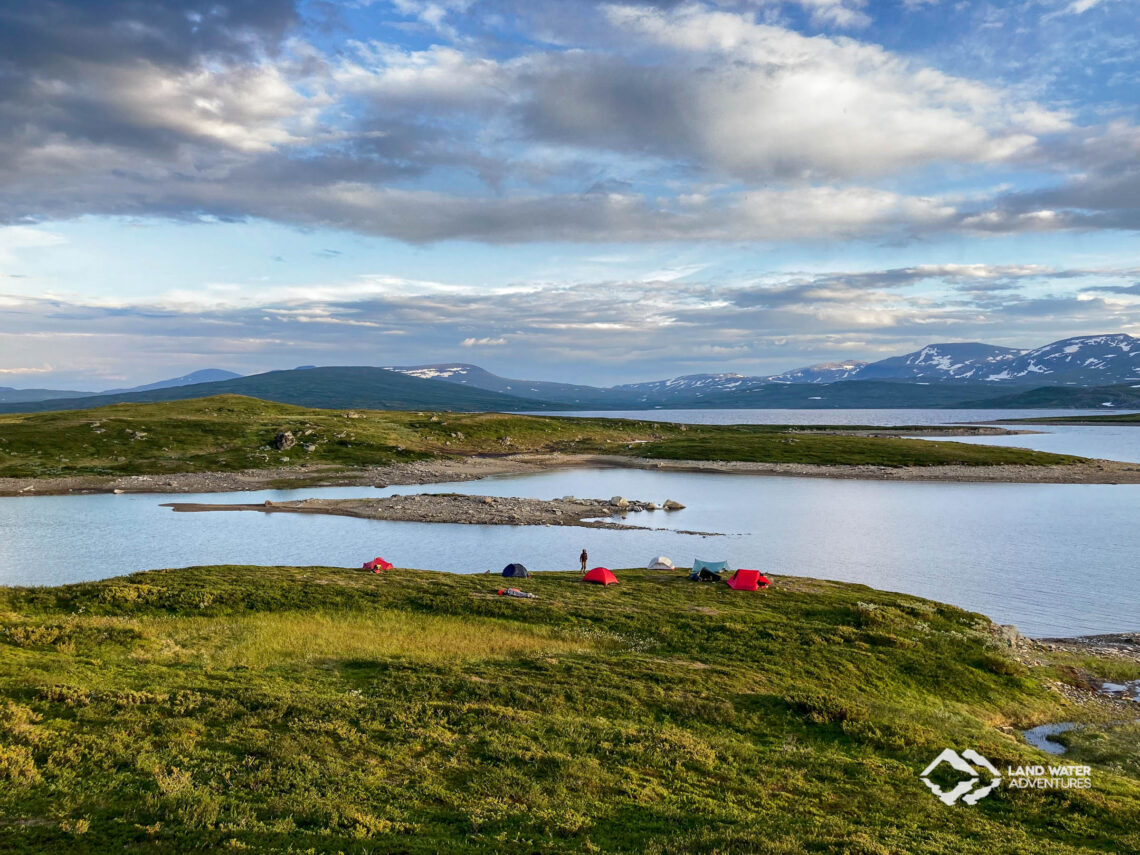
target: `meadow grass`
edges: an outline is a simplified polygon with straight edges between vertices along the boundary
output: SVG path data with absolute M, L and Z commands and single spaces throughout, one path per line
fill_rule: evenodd
M 375 574 L 332 567 L 231 567 L 167 570 L 56 588 L 0 588 L 0 850 L 7 852 L 324 852 L 977 853 L 1082 853 L 1140 851 L 1140 778 L 1121 751 L 1097 754 L 1092 791 L 1032 792 L 1001 789 L 975 806 L 947 807 L 931 796 L 917 775 L 943 748 L 976 748 L 1000 768 L 1046 759 L 1023 742 L 1016 728 L 1095 716 L 1047 687 L 1069 663 L 1028 668 L 1010 658 L 983 617 L 950 606 L 860 586 L 775 575 L 773 588 L 751 594 L 689 582 L 679 573 L 619 570 L 620 586 L 583 585 L 576 573 L 544 573 L 518 583 L 540 598 L 523 602 L 494 596 L 503 579 L 409 570 Z
M 885 437 L 836 435 L 856 427 L 753 425 L 682 425 L 644 420 L 592 419 L 522 415 L 319 410 L 265 402 L 237 396 L 218 397 L 153 404 L 121 404 L 85 411 L 0 415 L 0 477 L 30 478 L 93 475 L 146 475 L 295 467 L 307 465 L 349 469 L 426 459 L 529 452 L 600 453 L 658 459 L 718 460 L 839 465 L 923 466 L 928 465 L 1060 465 L 1079 462 L 1081 458 L 1013 448 Z M 272 440 L 281 430 L 293 433 L 297 444 L 286 450 L 275 450 Z
M 144 618 L 137 624 L 144 638 L 152 639 L 154 651 L 138 653 L 136 661 L 172 664 L 197 664 L 206 668 L 254 668 L 331 663 L 351 659 L 389 658 L 431 663 L 517 657 L 545 653 L 587 652 L 604 648 L 600 639 L 578 638 L 540 626 L 528 626 L 491 618 L 410 613 L 393 610 L 379 610 L 365 614 L 355 612 L 267 613 L 228 618 L 180 617 Z

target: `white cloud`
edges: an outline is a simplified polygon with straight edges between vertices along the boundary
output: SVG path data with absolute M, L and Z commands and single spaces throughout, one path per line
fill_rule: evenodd
M 51 364 L 46 364 L 36 367 L 0 368 L 0 375 L 23 375 L 50 374 L 55 370 Z
M 1068 128 L 1068 117 L 1037 104 L 1021 102 L 992 87 L 915 64 L 880 47 L 847 39 L 807 37 L 783 28 L 758 24 L 744 16 L 690 6 L 674 11 L 643 7 L 613 6 L 608 13 L 613 24 L 634 36 L 677 51 L 679 63 L 667 77 L 668 97 L 664 105 L 677 126 L 660 128 L 689 142 L 708 164 L 742 177 L 839 178 L 892 173 L 936 161 L 984 163 L 1005 161 L 1030 151 L 1037 133 Z M 630 137 L 648 139 L 650 128 L 635 125 Z M 602 123 L 619 122 L 621 117 L 610 111 L 597 115 Z
M 468 348 L 472 347 L 493 346 L 498 346 L 505 345 L 508 340 L 504 337 L 500 337 L 494 338 L 490 337 L 478 338 L 468 337 L 461 342 L 461 346 Z
M 0 226 L 0 264 L 11 264 L 26 250 L 39 250 L 56 246 L 66 243 L 66 238 L 62 235 L 39 227 L 23 226 Z

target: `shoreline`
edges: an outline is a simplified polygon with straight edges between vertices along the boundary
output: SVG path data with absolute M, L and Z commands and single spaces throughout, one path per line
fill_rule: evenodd
M 208 493 L 332 487 L 417 485 L 478 480 L 486 477 L 531 474 L 566 468 L 622 468 L 674 472 L 915 482 L 1083 484 L 1140 484 L 1140 463 L 1100 460 L 1056 466 L 1007 465 L 981 466 L 949 465 L 892 467 L 869 465 L 835 465 L 685 460 L 660 460 L 601 454 L 526 453 L 491 457 L 477 456 L 409 462 L 364 469 L 311 466 L 220 472 L 117 476 L 70 476 L 47 478 L 0 478 L 0 497 L 113 493 Z

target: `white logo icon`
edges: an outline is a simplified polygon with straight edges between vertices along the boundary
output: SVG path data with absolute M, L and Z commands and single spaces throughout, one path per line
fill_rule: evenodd
M 968 749 L 959 754 L 951 749 L 944 749 L 921 774 L 921 779 L 937 798 L 947 805 L 953 805 L 959 800 L 972 806 L 987 795 L 1001 783 L 1001 776 L 997 769 L 984 757 L 972 749 Z M 930 780 L 929 775 L 944 761 L 956 770 L 971 777 L 962 781 L 948 791 L 943 791 L 939 785 Z M 980 786 L 979 770 L 986 770 L 991 778 L 990 783 Z

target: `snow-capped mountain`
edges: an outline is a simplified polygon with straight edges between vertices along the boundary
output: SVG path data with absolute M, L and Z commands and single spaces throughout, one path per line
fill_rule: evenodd
M 1021 353 L 1015 358 L 978 378 L 993 382 L 1009 381 L 1046 383 L 1050 385 L 1109 385 L 1140 381 L 1140 340 L 1127 334 L 1074 337 Z
M 1053 385 L 1106 386 L 1140 380 L 1140 340 L 1126 334 L 1073 337 L 1027 351 L 976 343 L 934 344 L 909 354 L 872 363 L 854 374 L 849 379 L 865 380 L 876 379 L 934 381 L 968 381 L 990 383 Z
M 929 345 L 918 351 L 868 364 L 848 378 L 864 380 L 875 379 L 906 380 L 980 380 L 989 375 L 999 373 L 1005 365 L 1025 352 L 1017 349 L 977 343 L 945 343 Z
M 894 383 L 915 383 L 1018 387 L 1065 386 L 1098 387 L 1140 382 L 1140 339 L 1124 334 L 1075 337 L 1030 350 L 975 343 L 945 343 L 929 345 L 911 353 L 870 363 L 852 360 L 822 363 L 770 376 L 750 376 L 737 373 L 694 374 L 662 380 L 626 384 L 605 388 L 573 384 L 504 378 L 471 364 L 453 363 L 412 366 L 394 366 L 387 369 L 423 379 L 438 380 L 526 398 L 576 406 L 582 409 L 634 409 L 644 407 L 699 406 L 733 406 L 736 399 L 744 406 L 753 406 L 757 396 L 778 387 L 844 384 L 848 381 L 890 381 Z
M 712 391 L 722 392 L 729 391 L 736 391 L 766 382 L 766 378 L 748 376 L 735 373 L 687 375 L 671 379 L 619 385 L 612 387 L 613 390 L 646 398 L 673 397 L 680 395 L 699 395 Z
M 780 374 L 766 378 L 768 382 L 795 384 L 804 383 L 831 383 L 851 379 L 869 363 L 863 361 L 847 360 L 849 361 L 820 363 Z

